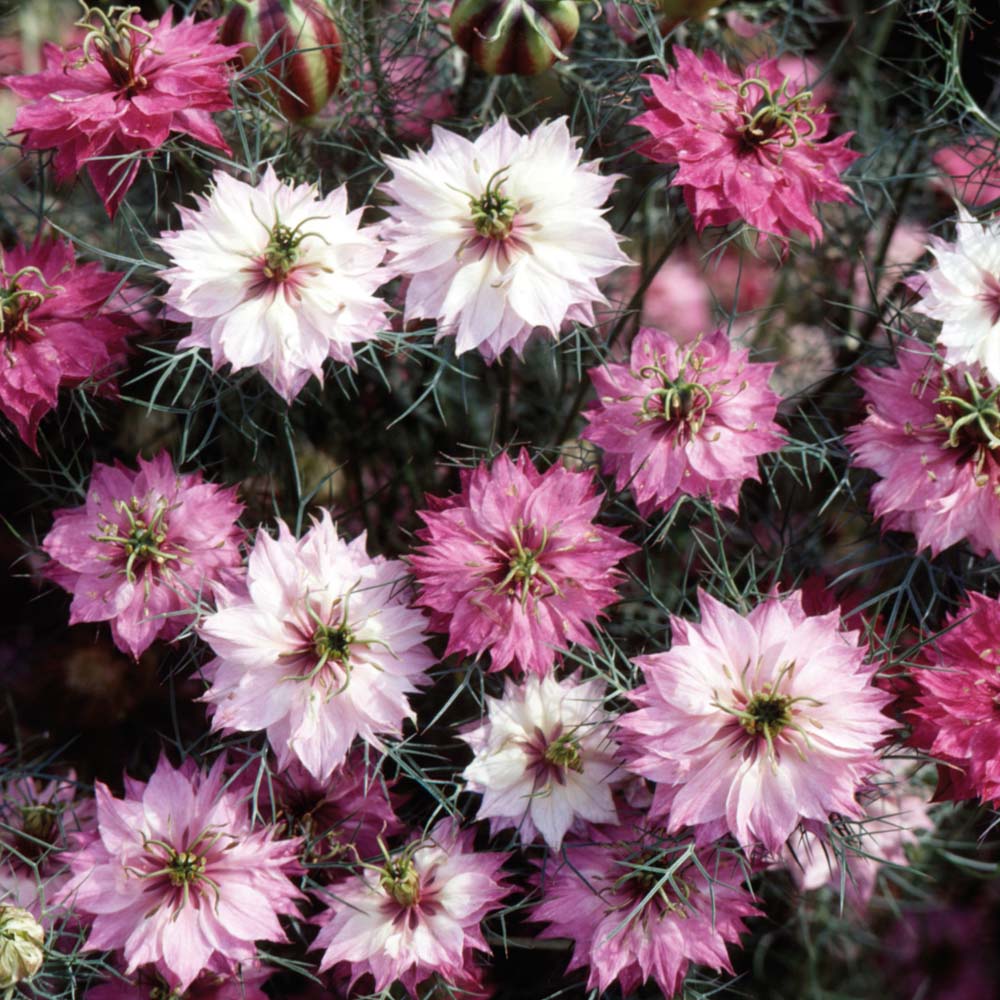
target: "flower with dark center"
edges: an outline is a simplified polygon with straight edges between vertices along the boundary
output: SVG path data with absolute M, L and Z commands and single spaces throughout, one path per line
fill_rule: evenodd
M 518 209 L 514 201 L 503 194 L 502 185 L 509 168 L 501 167 L 488 179 L 483 194 L 478 197 L 470 196 L 469 204 L 472 211 L 472 221 L 477 233 L 481 236 L 489 239 L 504 240 L 510 235 Z

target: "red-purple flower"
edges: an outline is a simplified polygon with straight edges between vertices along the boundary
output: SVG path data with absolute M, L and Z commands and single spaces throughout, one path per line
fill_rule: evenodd
M 102 393 L 113 394 L 117 391 L 111 377 L 124 362 L 126 338 L 137 330 L 135 324 L 120 308 L 125 304 L 112 300 L 122 276 L 104 271 L 95 263 L 76 265 L 70 241 L 42 238 L 29 247 L 20 245 L 0 253 L 0 409 L 14 424 L 21 438 L 34 450 L 39 421 L 56 406 L 60 387 L 73 387 L 92 379 Z
M 427 526 L 418 533 L 423 543 L 409 559 L 421 587 L 418 602 L 431 610 L 431 628 L 450 635 L 446 655 L 459 652 L 476 656 L 490 650 L 492 671 L 512 665 L 543 676 L 572 642 L 593 649 L 596 643 L 587 627 L 599 618 L 603 610 L 617 600 L 616 587 L 623 575 L 616 565 L 636 548 L 618 537 L 622 529 L 611 529 L 593 524 L 602 502 L 591 475 L 556 465 L 540 474 L 524 450 L 514 462 L 503 453 L 492 464 L 463 471 L 461 493 L 445 498 L 431 498 L 431 509 L 420 514 Z
M 136 658 L 157 638 L 174 639 L 193 621 L 192 604 L 211 596 L 214 586 L 236 584 L 244 532 L 235 522 L 243 510 L 234 489 L 203 482 L 200 471 L 182 476 L 175 472 L 168 454 L 163 451 L 150 461 L 138 458 L 138 472 L 118 463 L 113 467 L 96 462 L 83 507 L 56 510 L 54 525 L 41 545 L 52 561 L 45 570 L 48 576 L 73 595 L 69 624 L 110 620 L 116 647 Z
M 604 471 L 614 474 L 618 490 L 630 487 L 641 511 L 647 515 L 654 509 L 669 509 L 681 495 L 706 496 L 716 505 L 737 510 L 741 484 L 748 479 L 758 480 L 757 457 L 780 448 L 783 440 L 774 416 L 781 398 L 767 386 L 775 365 L 750 362 L 748 351 L 735 349 L 722 329 L 685 347 L 663 332 L 643 328 L 634 340 L 629 364 L 610 364 L 590 370 L 589 375 L 599 396 L 595 405 L 583 414 L 590 424 L 581 434 L 604 450 Z
M 111 7 L 106 11 L 88 7 L 81 25 L 87 32 L 82 42 L 65 50 L 51 43 L 45 47 L 46 69 L 35 74 L 4 77 L 3 82 L 18 95 L 32 102 L 19 109 L 12 132 L 24 134 L 23 147 L 29 150 L 55 149 L 54 167 L 58 181 L 73 180 L 85 165 L 109 215 L 113 217 L 120 203 L 137 176 L 141 160 L 162 146 L 172 134 L 185 134 L 228 153 L 229 149 L 209 113 L 231 108 L 228 62 L 240 48 L 216 43 L 219 21 L 196 23 L 187 17 L 174 26 L 170 7 L 158 21 L 146 22 L 133 7 Z
M 839 176 L 860 155 L 845 147 L 853 132 L 825 142 L 831 116 L 813 103 L 813 95 L 787 79 L 775 58 L 749 66 L 742 75 L 729 69 L 716 53 L 707 50 L 701 58 L 685 47 L 674 46 L 678 67 L 667 77 L 648 75 L 653 95 L 645 98 L 647 110 L 633 121 L 652 135 L 638 146 L 641 152 L 659 162 L 680 165 L 671 183 L 684 188 L 684 196 L 699 231 L 708 226 L 721 226 L 742 219 L 762 233 L 785 238 L 795 231 L 804 232 L 814 243 L 822 237 L 822 227 L 815 214 L 816 202 L 848 202 L 851 195 Z

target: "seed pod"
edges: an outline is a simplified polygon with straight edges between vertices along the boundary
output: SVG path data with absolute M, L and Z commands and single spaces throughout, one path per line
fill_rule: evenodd
M 566 59 L 564 53 L 576 36 L 579 26 L 579 14 L 575 0 L 458 0 L 453 8 L 450 23 L 453 39 L 483 71 L 495 75 L 516 74 L 526 76 L 538 74 L 552 66 L 556 59 Z
M 45 932 L 28 910 L 3 904 L 0 908 L 0 990 L 4 991 L 4 996 L 10 996 L 19 982 L 30 980 L 41 968 L 45 955 L 44 950 Z
M 333 19 L 321 0 L 257 0 L 233 3 L 226 14 L 219 38 L 225 44 L 244 44 L 239 57 L 246 67 L 261 53 L 268 73 L 274 80 L 270 81 L 273 94 L 283 114 L 291 121 L 301 121 L 314 115 L 323 108 L 336 88 L 341 74 L 342 54 L 340 35 Z

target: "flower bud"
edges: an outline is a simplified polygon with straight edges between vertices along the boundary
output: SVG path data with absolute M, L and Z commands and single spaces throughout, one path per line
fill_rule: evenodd
M 450 23 L 452 35 L 456 43 L 469 54 L 475 64 L 485 72 L 496 75 L 515 74 L 527 76 L 538 74 L 551 67 L 556 60 L 567 58 L 562 54 L 571 44 L 579 29 L 579 15 L 576 3 L 571 0 L 458 0 L 453 9 Z
M 0 905 L 0 990 L 11 990 L 18 983 L 34 976 L 42 966 L 44 959 L 44 930 L 28 910 L 19 907 Z

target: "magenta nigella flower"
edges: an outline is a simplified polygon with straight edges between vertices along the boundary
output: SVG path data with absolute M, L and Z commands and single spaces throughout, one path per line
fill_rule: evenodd
M 205 619 L 199 631 L 218 657 L 203 669 L 211 687 L 203 698 L 213 706 L 213 728 L 246 732 L 266 729 L 280 769 L 296 758 L 314 778 L 324 783 L 345 759 L 357 735 L 378 747 L 380 734 L 399 734 L 404 719 L 414 717 L 407 698 L 423 682 L 434 658 L 424 643 L 425 616 L 409 606 L 405 567 L 400 561 L 368 556 L 364 534 L 349 543 L 339 536 L 327 511 L 298 541 L 281 521 L 277 540 L 260 530 L 248 562 L 247 595 Z
M 231 963 L 217 961 L 210 963 L 210 968 L 200 974 L 180 998 L 167 981 L 151 967 L 142 969 L 129 979 L 113 978 L 87 990 L 84 1000 L 150 1000 L 161 997 L 165 1000 L 269 1000 L 268 994 L 261 988 L 265 980 L 269 978 L 273 970 L 257 963 L 241 967 L 235 973 Z
M 162 146 L 172 134 L 186 134 L 222 151 L 230 151 L 209 113 L 231 108 L 228 62 L 240 49 L 215 43 L 219 21 L 194 22 L 187 17 L 174 27 L 169 7 L 159 21 L 147 22 L 132 7 L 86 8 L 80 26 L 87 30 L 82 43 L 64 51 L 51 43 L 45 46 L 46 69 L 36 74 L 4 77 L 2 82 L 31 103 L 19 108 L 13 130 L 24 134 L 23 147 L 30 150 L 56 149 L 53 165 L 58 181 L 72 180 L 85 165 L 108 213 L 112 217 L 138 174 L 141 159 Z
M 202 972 L 254 962 L 256 940 L 287 941 L 278 919 L 280 914 L 297 915 L 294 901 L 302 896 L 289 878 L 300 870 L 296 859 L 300 840 L 273 840 L 273 830 L 253 828 L 245 793 L 224 783 L 224 758 L 219 758 L 208 774 L 197 771 L 190 760 L 176 770 L 162 757 L 148 784 L 126 777 L 126 798 L 116 800 L 102 782 L 96 783 L 97 831 L 80 836 L 77 848 L 68 854 L 72 877 L 60 896 L 79 916 L 93 918 L 85 949 L 123 949 L 129 975 L 148 963 L 179 993 L 184 993 Z
M 70 241 L 51 239 L 37 241 L 30 247 L 20 246 L 0 251 L 0 410 L 14 423 L 23 441 L 34 449 L 39 420 L 56 406 L 59 388 L 75 386 L 92 379 L 100 383 L 99 390 L 113 395 L 117 390 L 110 378 L 124 362 L 126 338 L 137 330 L 135 324 L 122 312 L 108 306 L 122 276 L 102 270 L 96 262 L 77 266 Z
M 590 424 L 581 434 L 604 450 L 604 471 L 614 473 L 618 490 L 630 487 L 644 516 L 656 509 L 669 509 L 681 495 L 707 496 L 715 505 L 737 510 L 741 484 L 747 479 L 758 480 L 757 457 L 782 447 L 781 428 L 773 421 L 780 397 L 767 387 L 774 365 L 749 362 L 747 351 L 735 349 L 723 330 L 683 347 L 667 334 L 651 329 L 642 329 L 633 342 L 629 365 L 611 364 L 589 370 L 589 375 L 599 396 L 595 406 L 583 414 Z
M 779 67 L 779 59 L 770 59 L 751 66 L 741 75 L 730 70 L 716 53 L 707 50 L 701 58 L 685 47 L 674 46 L 678 67 L 667 77 L 647 76 L 654 95 L 645 98 L 647 110 L 633 121 L 652 135 L 638 146 L 641 152 L 660 163 L 680 164 L 671 184 L 683 187 L 685 199 L 699 231 L 708 226 L 722 226 L 741 219 L 764 234 L 786 237 L 796 230 L 806 233 L 814 244 L 822 235 L 822 228 L 813 211 L 817 202 L 850 200 L 850 194 L 839 176 L 860 154 L 845 148 L 853 132 L 825 142 L 831 116 L 813 104 L 812 94 L 791 84 Z
M 1000 559 L 1000 469 L 996 449 L 1000 442 L 999 390 L 978 366 L 945 366 L 929 347 L 918 342 L 897 351 L 898 367 L 862 369 L 857 377 L 868 407 L 868 417 L 845 436 L 856 466 L 873 469 L 882 479 L 871 488 L 870 504 L 885 529 L 915 533 L 919 549 L 929 548 L 934 555 L 964 539 L 978 556 L 989 552 Z
M 431 498 L 432 508 L 420 514 L 427 526 L 417 533 L 423 543 L 409 559 L 420 584 L 419 603 L 431 609 L 431 628 L 449 634 L 446 656 L 456 652 L 478 656 L 489 649 L 494 671 L 511 665 L 543 676 L 572 642 L 594 649 L 594 640 L 585 625 L 595 622 L 604 608 L 617 601 L 616 584 L 623 578 L 617 562 L 637 549 L 618 537 L 622 529 L 609 529 L 592 523 L 602 503 L 591 476 L 556 465 L 539 474 L 525 450 L 514 463 L 503 453 L 491 465 L 462 472 L 462 492 L 447 498 Z
M 586 846 L 566 844 L 563 849 L 565 861 L 553 876 L 547 871 L 541 885 L 544 899 L 532 911 L 532 919 L 549 923 L 539 937 L 572 939 L 575 948 L 567 971 L 590 966 L 587 989 L 604 992 L 617 980 L 624 995 L 629 995 L 651 977 L 668 998 L 678 993 L 690 962 L 732 972 L 726 943 L 736 943 L 745 929 L 743 918 L 760 914 L 742 883 L 744 874 L 735 859 L 720 852 L 694 851 L 631 823 L 598 831 Z
M 838 611 L 809 618 L 802 609 L 801 591 L 782 598 L 769 598 L 744 617 L 704 593 L 700 595 L 702 622 L 697 625 L 672 617 L 673 645 L 669 652 L 638 657 L 646 683 L 630 694 L 641 709 L 620 719 L 635 757 L 629 768 L 657 783 L 650 815 L 668 817 L 668 831 L 700 825 L 699 834 L 709 839 L 730 831 L 746 850 L 759 843 L 774 854 L 803 819 L 825 823 L 833 811 L 856 819 L 863 813 L 854 796 L 864 779 L 879 767 L 875 749 L 892 723 L 880 710 L 892 698 L 871 683 L 877 666 L 865 663 L 867 650 L 858 640 L 859 632 L 840 629 Z
M 398 980 L 414 995 L 419 983 L 436 973 L 452 984 L 475 981 L 474 952 L 489 950 L 479 927 L 484 915 L 497 908 L 508 891 L 499 874 L 507 855 L 474 851 L 472 831 L 461 831 L 452 820 L 441 820 L 426 836 L 409 843 L 403 851 L 384 858 L 383 867 L 367 866 L 360 874 L 336 885 L 336 895 L 328 898 L 330 909 L 320 917 L 321 927 L 314 946 L 324 950 L 320 972 L 345 962 L 350 968 L 351 985 L 369 973 L 374 979 L 374 991 L 382 991 Z
M 235 522 L 244 508 L 236 500 L 235 489 L 202 482 L 201 472 L 177 475 L 165 451 L 149 461 L 138 458 L 138 472 L 118 463 L 114 466 L 95 463 L 84 506 L 55 511 L 55 523 L 41 545 L 51 560 L 45 574 L 73 595 L 69 624 L 110 620 L 115 646 L 137 658 L 156 638 L 175 639 L 193 620 L 192 604 L 211 593 L 216 584 L 235 584 L 243 532 Z

